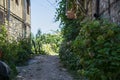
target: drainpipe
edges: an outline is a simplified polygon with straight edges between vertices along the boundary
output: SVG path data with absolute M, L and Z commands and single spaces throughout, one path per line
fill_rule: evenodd
M 26 36 L 26 0 L 23 0 L 22 4 L 23 3 L 22 7 L 23 11 L 22 13 L 23 23 L 22 29 L 23 27 L 22 31 L 22 35 L 24 39 Z
M 23 3 L 24 7 L 23 5 L 24 9 L 23 14 L 24 18 L 23 18 L 26 23 L 26 14 L 27 10 L 26 12 L 27 5 L 26 0 L 24 0 L 24 5 Z
M 8 24 L 9 26 L 10 14 L 10 0 L 8 0 L 7 11 L 7 16 Z
M 30 5 L 29 7 L 30 11 L 30 15 L 29 13 L 30 17 L 30 23 L 31 25 L 31 0 L 30 0 Z M 30 32 L 31 32 L 31 26 L 30 24 L 29 26 Z M 31 33 L 30 34 L 29 36 L 31 37 Z M 31 39 L 31 38 L 30 37 L 30 39 Z
M 3 0 L 3 2 L 4 12 L 3 17 L 4 23 L 5 25 L 5 13 L 6 15 L 5 8 L 5 0 Z
M 5 5 L 6 11 L 6 21 L 8 21 L 6 25 L 7 29 L 8 29 L 7 34 L 8 35 L 7 39 L 9 40 L 10 34 L 9 29 L 10 25 L 9 27 L 10 15 L 10 0 L 6 0 L 6 7 Z M 5 23 L 6 23 L 6 22 L 5 21 Z

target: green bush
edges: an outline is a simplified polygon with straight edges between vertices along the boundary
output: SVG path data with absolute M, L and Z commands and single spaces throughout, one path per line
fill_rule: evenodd
M 84 15 L 79 12 L 79 10 L 77 11 L 78 15 L 77 19 L 72 20 L 67 18 L 65 14 L 66 14 L 66 0 L 62 0 L 59 2 L 59 6 L 56 10 L 56 20 L 61 22 L 61 28 L 64 40 L 63 41 L 61 45 L 60 51 L 60 55 L 59 53 L 61 59 L 65 64 L 66 65 L 72 69 L 76 69 L 81 75 L 85 76 L 90 80 L 118 80 L 120 79 L 119 75 L 120 75 L 120 36 L 120 26 L 116 25 L 117 24 L 112 23 L 102 20 L 98 21 L 94 20 L 95 21 L 90 20 L 84 21 Z M 72 42 L 68 45 L 67 43 L 71 42 L 70 41 Z M 88 18 L 87 16 L 86 18 Z
M 16 65 L 23 64 L 29 59 L 32 52 L 31 53 L 31 48 L 30 39 L 22 39 L 18 41 L 14 41 L 8 40 L 7 31 L 5 27 L 6 26 L 0 26 L 0 52 L 1 56 L 0 59 L 5 62 L 9 65 L 11 69 L 11 73 L 10 77 L 12 78 L 16 76 L 14 75 L 17 75 Z
M 16 49 L 16 44 L 12 44 L 7 41 L 7 31 L 5 27 L 6 26 L 1 25 L 0 28 L 0 50 L 1 54 L 0 52 L 1 55 L 0 60 L 1 60 L 7 63 L 11 69 L 11 73 L 10 77 L 12 78 L 16 76 L 14 75 L 17 75 L 17 71 L 16 68 L 15 63 L 14 63 L 17 58 L 16 57 L 17 54 L 16 51 L 15 47 Z
M 30 39 L 22 39 L 18 41 L 18 46 L 17 55 L 18 59 L 16 61 L 17 66 L 18 65 L 22 65 L 26 63 L 26 61 L 30 58 L 32 53 L 31 48 L 31 44 L 29 40 Z
M 79 64 L 79 55 L 75 54 L 73 51 L 72 45 L 72 41 L 67 41 L 69 42 L 63 41 L 65 42 L 62 42 L 60 49 L 59 54 L 61 61 L 65 64 L 63 65 L 72 70 L 76 70 L 81 69 L 81 64 Z
M 116 25 L 117 24 L 106 22 L 108 21 L 102 21 L 104 20 L 99 21 L 93 20 L 95 21 L 88 21 L 81 24 L 81 28 L 79 34 L 74 41 L 72 46 L 73 52 L 79 56 L 79 64 L 81 64 L 83 69 L 82 70 L 80 69 L 77 71 L 82 75 L 86 76 L 90 79 L 88 80 L 118 80 L 120 79 L 119 74 L 120 76 L 120 26 Z
M 120 79 L 119 74 L 120 76 L 120 54 L 119 56 L 120 50 L 120 27 L 117 25 L 113 23 L 107 22 L 109 21 L 99 20 L 101 21 L 94 20 L 92 21 L 88 20 L 84 22 L 81 22 L 81 25 L 78 25 L 82 28 L 79 28 L 79 35 L 77 35 L 75 39 L 70 39 L 68 40 L 66 39 L 62 42 L 60 50 L 60 54 L 59 54 L 62 61 L 67 67 L 73 70 L 75 70 L 81 75 L 86 77 L 90 80 L 118 80 Z M 68 33 L 64 35 L 67 35 L 72 33 Z M 64 33 L 66 33 L 66 30 L 64 30 Z M 69 36 L 63 36 L 66 38 Z

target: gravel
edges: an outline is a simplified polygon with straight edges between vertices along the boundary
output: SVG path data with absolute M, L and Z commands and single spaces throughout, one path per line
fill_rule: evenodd
M 17 69 L 19 73 L 16 79 L 17 80 L 73 80 L 73 79 L 69 73 L 68 73 L 66 69 L 62 67 L 62 64 L 61 64 L 58 56 L 56 55 L 41 55 L 37 56 L 32 59 L 27 63 L 30 63 L 26 66 L 21 67 L 17 67 Z

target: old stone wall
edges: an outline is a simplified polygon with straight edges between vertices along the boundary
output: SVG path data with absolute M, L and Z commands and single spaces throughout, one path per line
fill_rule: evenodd
M 9 22 L 9 26 L 7 27 L 9 35 L 9 38 L 13 40 L 16 40 L 23 37 L 24 33 L 23 35 L 24 26 L 23 28 L 23 23 L 17 19 L 12 16 L 10 16 L 10 20 L 12 21 Z
M 0 0 L 0 5 L 4 6 L 3 5 L 3 0 Z
M 26 37 L 30 37 L 31 31 L 31 29 L 29 25 L 27 25 L 26 28 Z
M 17 4 L 15 0 L 11 0 L 10 3 L 11 7 L 10 5 L 10 11 L 16 15 L 23 19 L 23 2 L 22 1 L 24 0 L 18 0 L 18 2 Z
M 8 31 L 8 34 L 9 32 L 10 36 L 8 36 L 14 40 L 19 39 L 24 37 L 28 37 L 26 38 L 30 37 L 31 31 L 30 25 L 26 24 L 18 19 L 17 20 L 14 16 L 10 16 L 9 26 L 7 27 Z
M 27 10 L 27 4 L 28 6 L 27 0 L 18 0 L 18 3 L 15 2 L 15 0 L 11 0 L 10 4 L 11 6 L 10 7 L 10 11 L 14 13 L 14 14 L 18 16 L 24 20 L 26 20 L 26 23 L 31 24 L 31 20 L 30 16 L 31 16 L 30 3 L 29 4 L 29 10 Z M 28 11 L 30 12 L 27 12 Z M 29 13 L 29 14 L 28 15 L 28 13 Z
M 8 34 L 10 38 L 15 40 L 21 38 L 26 37 L 30 37 L 31 27 L 31 19 L 30 15 L 31 17 L 30 8 L 30 0 L 5 0 L 0 0 L 0 5 L 3 9 L 0 8 L 0 23 L 7 22 L 6 28 L 8 29 Z M 29 5 L 28 6 L 28 1 L 29 1 Z M 9 1 L 11 2 L 9 3 L 8 1 Z M 7 9 L 11 8 L 10 9 L 10 10 Z M 4 12 L 4 16 L 3 14 Z
M 114 22 L 118 24 L 120 24 L 120 0 L 98 0 L 100 1 L 99 4 L 99 15 L 100 17 L 108 19 L 110 21 Z M 91 8 L 89 6 L 89 13 L 93 12 L 92 13 L 92 18 L 94 18 L 94 14 L 96 13 L 96 6 L 97 8 L 96 3 L 97 0 L 92 0 L 92 4 Z M 92 12 L 90 9 L 92 8 Z

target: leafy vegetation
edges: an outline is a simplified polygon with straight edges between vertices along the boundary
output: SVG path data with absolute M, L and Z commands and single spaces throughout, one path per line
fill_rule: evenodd
M 76 38 L 72 45 L 74 53 L 78 55 L 79 57 L 79 64 L 81 64 L 82 68 L 77 71 L 82 75 L 86 76 L 91 80 L 119 80 L 120 70 L 119 65 L 120 67 L 120 54 L 119 56 L 120 46 L 120 27 L 118 25 L 111 23 L 103 21 L 88 21 L 84 23 L 83 23 L 80 30 L 79 34 Z
M 41 36 L 41 32 L 42 31 L 38 30 L 38 33 L 37 33 L 35 38 L 33 34 L 32 41 L 32 50 L 34 54 L 44 54 L 45 53 L 42 49 L 42 40 L 43 38 Z
M 82 15 L 77 17 L 77 19 L 68 19 L 66 15 L 66 0 L 61 0 L 59 4 L 59 8 L 57 10 L 57 14 L 56 21 L 59 20 L 61 21 L 61 28 L 63 36 L 63 38 L 64 38 L 60 48 L 60 55 L 59 53 L 62 62 L 70 69 L 72 70 L 76 70 L 77 73 L 82 76 L 85 77 L 90 80 L 118 80 L 120 79 L 119 74 L 120 76 L 120 67 L 119 69 L 120 63 L 120 58 L 119 54 L 120 48 L 120 26 L 117 25 L 101 19 L 102 20 L 95 20 L 83 19 Z
M 5 27 L 6 26 L 0 26 L 0 55 L 1 55 L 0 59 L 7 63 L 10 67 L 11 69 L 11 78 L 15 77 L 15 75 L 17 75 L 16 65 L 21 65 L 25 64 L 25 62 L 29 59 L 32 52 L 31 53 L 30 39 L 22 39 L 18 41 L 13 41 L 9 40 L 7 35 L 7 31 Z
M 41 32 L 39 29 L 38 32 L 36 35 L 37 36 L 32 39 L 33 46 L 32 44 L 32 49 L 35 54 L 53 54 L 58 53 L 60 44 L 61 44 L 62 39 L 61 35 L 62 34 L 58 31 L 53 34 L 41 34 Z

